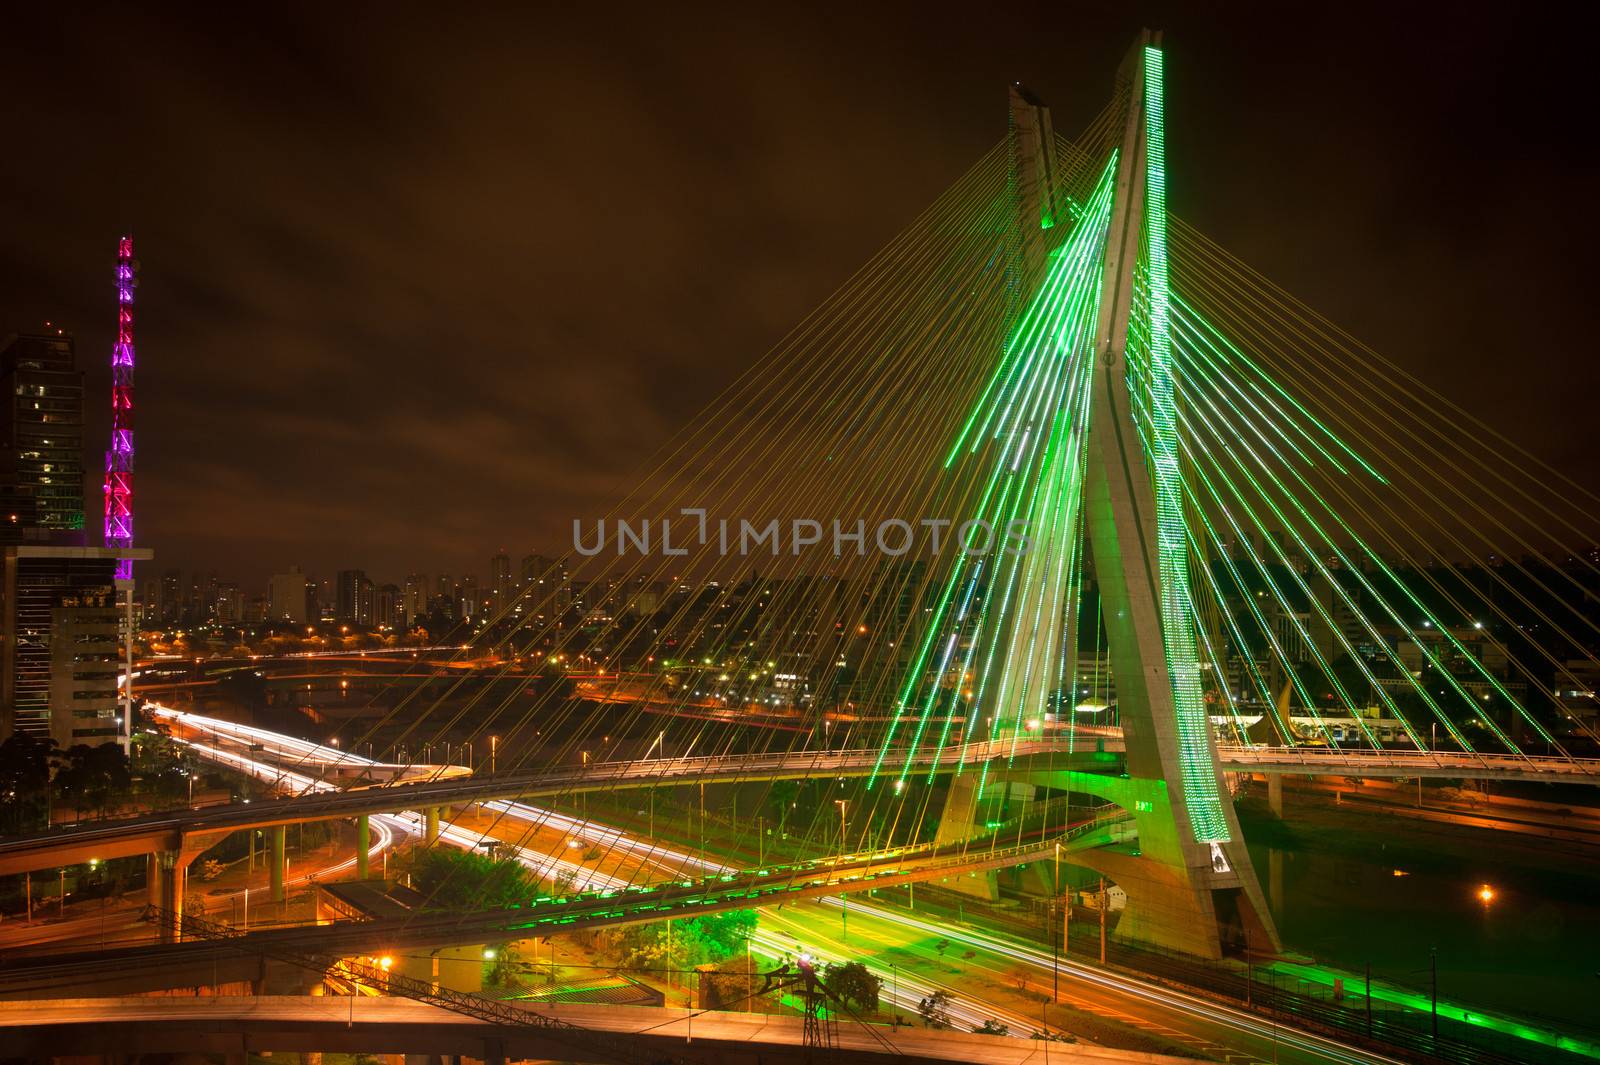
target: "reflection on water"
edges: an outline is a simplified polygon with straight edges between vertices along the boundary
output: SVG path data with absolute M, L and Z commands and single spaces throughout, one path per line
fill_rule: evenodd
M 1470 861 L 1433 862 L 1433 868 L 1417 867 L 1382 847 L 1364 860 L 1341 854 L 1251 846 L 1256 869 L 1264 871 L 1269 901 L 1288 948 L 1356 973 L 1370 961 L 1374 977 L 1427 990 L 1430 948 L 1437 948 L 1440 997 L 1524 1016 L 1592 1023 L 1600 1000 L 1600 883 L 1580 877 L 1554 877 L 1496 861 L 1491 853 Z

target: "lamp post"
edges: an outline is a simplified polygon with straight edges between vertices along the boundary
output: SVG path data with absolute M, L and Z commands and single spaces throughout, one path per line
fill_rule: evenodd
M 847 838 L 847 824 L 846 820 L 848 800 L 842 799 L 837 799 L 833 802 L 838 806 L 841 819 L 841 849 L 839 857 L 835 864 L 843 860 L 844 853 L 848 849 Z M 841 926 L 841 942 L 847 942 L 847 902 L 842 894 L 840 900 Z
M 1061 947 L 1065 946 L 1065 926 L 1063 923 L 1062 943 L 1058 946 L 1053 927 L 1050 929 L 1053 948 L 1053 987 L 1052 1002 L 1059 1002 L 1059 972 Z M 1060 843 L 1056 842 L 1054 846 L 1055 868 L 1054 889 L 1052 893 L 1051 924 L 1054 925 L 1054 912 L 1057 900 L 1062 898 L 1061 873 L 1061 854 Z
M 1436 947 L 1430 947 L 1430 995 L 1431 1029 L 1433 1044 L 1437 1045 L 1438 1029 L 1438 996 L 1437 951 Z
M 498 736 L 490 736 L 490 769 L 492 775 L 496 771 L 497 765 L 497 754 Z

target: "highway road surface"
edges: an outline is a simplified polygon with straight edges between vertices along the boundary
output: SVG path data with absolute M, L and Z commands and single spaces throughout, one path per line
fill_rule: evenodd
M 462 1054 L 495 1063 L 520 1059 L 612 1061 L 603 1051 L 621 1044 L 645 1059 L 671 1058 L 714 1065 L 799 1065 L 814 1058 L 815 1051 L 802 1046 L 802 1021 L 797 1017 L 644 1007 L 564 1006 L 541 1009 L 541 1013 L 580 1027 L 584 1032 L 496 1026 L 405 999 L 360 997 L 237 997 L 203 998 L 129 998 L 0 1004 L 0 1041 L 13 1056 L 43 1056 L 201 1052 L 231 1054 L 313 1050 L 375 1054 Z M 969 1065 L 1047 1065 L 1048 1061 L 1086 1065 L 1180 1065 L 1187 1059 L 1006 1037 L 929 1030 L 842 1025 L 829 1059 L 844 1065 L 930 1065 L 955 1061 Z

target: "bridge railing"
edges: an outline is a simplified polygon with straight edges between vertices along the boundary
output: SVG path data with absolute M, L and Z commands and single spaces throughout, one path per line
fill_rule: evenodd
M 1298 764 L 1310 767 L 1324 767 L 1329 765 L 1415 767 L 1441 770 L 1558 771 L 1600 776 L 1600 759 L 1475 752 L 1373 750 L 1369 748 L 1312 748 L 1281 746 L 1249 746 L 1223 745 L 1218 748 L 1220 758 L 1230 765 L 1273 764 Z

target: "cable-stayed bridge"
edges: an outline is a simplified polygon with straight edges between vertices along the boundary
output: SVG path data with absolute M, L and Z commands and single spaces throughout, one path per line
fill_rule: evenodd
M 1282 946 L 1239 829 L 1226 772 L 1597 782 L 1591 682 L 1600 626 L 1596 495 L 1564 478 L 1169 214 L 1163 48 L 1147 33 L 1126 56 L 1105 109 L 1073 139 L 1056 134 L 1044 103 L 1013 86 L 1008 135 L 677 436 L 604 519 L 575 525 L 573 550 L 496 587 L 493 614 L 466 623 L 455 662 L 415 661 L 388 695 L 335 722 L 325 743 L 236 734 L 225 750 L 183 730 L 220 727 L 154 710 L 197 755 L 258 775 L 264 766 L 291 795 L 271 802 L 178 812 L 0 844 L 0 869 L 147 852 L 169 939 L 181 931 L 184 864 L 222 832 L 314 819 L 358 817 L 360 872 L 366 872 L 368 818 L 413 810 L 421 820 L 418 848 L 452 844 L 443 807 L 478 806 L 516 847 L 526 798 L 561 811 L 598 792 L 759 786 L 769 801 L 793 780 L 825 783 L 829 791 L 790 830 L 792 854 L 745 868 L 766 828 L 735 822 L 720 854 L 688 854 L 709 876 L 665 883 L 650 861 L 520 911 L 412 915 L 387 924 L 273 932 L 293 949 L 362 950 L 371 942 L 466 942 L 944 878 L 978 886 L 993 869 L 1053 856 L 1103 873 L 1129 896 L 1119 933 L 1203 957 Z M 433 766 L 415 753 L 451 745 L 476 747 L 478 766 Z

